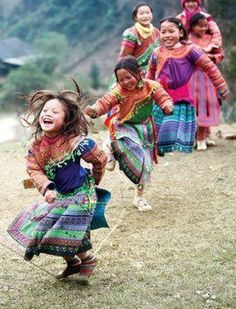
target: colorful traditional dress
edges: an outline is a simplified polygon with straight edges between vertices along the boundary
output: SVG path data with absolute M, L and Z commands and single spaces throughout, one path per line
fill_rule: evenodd
M 27 170 L 35 185 L 41 194 L 44 194 L 47 189 L 57 190 L 58 194 L 56 201 L 52 203 L 43 202 L 35 204 L 23 210 L 16 218 L 7 231 L 15 240 L 26 248 L 27 256 L 39 255 L 40 253 L 44 253 L 61 256 L 73 256 L 77 253 L 87 251 L 92 247 L 88 236 L 95 210 L 97 206 L 103 206 L 110 199 L 110 193 L 102 189 L 95 190 L 95 182 L 98 183 L 103 175 L 106 162 L 106 155 L 97 146 L 94 141 L 88 138 L 84 138 L 76 137 L 72 138 L 61 136 L 54 138 L 50 138 L 43 136 L 31 144 L 27 158 Z M 91 172 L 81 165 L 81 158 L 94 166 Z M 107 225 L 105 220 L 100 226 Z M 95 221 L 94 228 L 99 227 Z
M 197 122 L 198 128 L 202 127 L 207 128 L 214 126 L 219 125 L 220 121 L 220 107 L 219 96 L 214 86 L 209 78 L 203 70 L 199 69 L 194 72 L 190 81 L 190 91 L 193 96 L 194 102 L 196 109 Z M 194 44 L 202 48 L 208 47 L 211 41 L 211 35 L 205 34 L 200 37 L 196 36 L 192 33 L 190 33 L 189 38 Z M 212 61 L 217 64 L 224 59 L 224 54 L 222 49 L 219 45 L 218 48 L 213 49 L 213 51 L 209 54 L 207 54 Z M 209 136 L 207 136 L 199 137 L 199 140 L 203 139 Z M 209 135 L 210 130 L 206 129 L 208 133 L 207 134 Z M 199 133 L 202 131 L 200 128 Z
M 170 98 L 164 89 L 156 82 L 148 80 L 141 80 L 135 90 L 129 91 L 124 89 L 118 85 L 96 102 L 93 106 L 97 113 L 98 117 L 108 112 L 114 107 L 116 107 L 116 112 L 106 119 L 106 125 L 108 126 L 115 158 L 119 163 L 120 168 L 131 181 L 135 184 L 145 184 L 150 178 L 153 162 L 157 160 L 156 149 L 156 135 L 152 117 L 153 100 L 163 108 L 164 108 L 167 100 L 170 100 Z
M 198 49 L 192 44 L 187 44 L 173 49 L 166 49 L 165 47 L 161 47 L 154 50 L 150 59 L 149 66 L 146 76 L 148 78 L 159 81 L 164 87 L 175 103 L 173 115 L 166 117 L 156 105 L 154 107 L 154 119 L 157 127 L 158 135 L 158 152 L 161 154 L 177 150 L 183 152 L 192 152 L 195 135 L 195 110 L 193 105 L 194 103 L 189 90 L 189 81 L 193 73 L 197 67 L 203 70 L 208 76 L 217 90 L 219 94 L 227 92 L 228 90 L 227 86 L 221 74 L 213 62 L 209 59 L 205 53 Z
M 123 32 L 121 46 L 119 55 L 118 60 L 127 56 L 134 56 L 137 60 L 144 75 L 145 75 L 147 68 L 149 59 L 152 52 L 159 44 L 159 30 L 151 25 L 149 29 L 137 23 L 132 27 L 127 29 Z M 109 89 L 113 88 L 116 84 L 116 79 L 114 74 L 110 83 Z
M 183 10 L 179 15 L 175 16 L 180 19 L 182 23 L 186 28 L 189 32 L 190 25 L 190 21 L 191 17 L 197 13 L 201 13 L 202 14 L 207 18 L 209 30 L 209 34 L 211 35 L 210 44 L 214 46 L 222 46 L 222 38 L 221 33 L 218 26 L 211 15 L 203 11 L 202 12 L 201 4 L 201 0 L 197 0 L 199 6 L 195 11 L 191 12 L 187 10 L 184 7 L 184 2 L 185 4 L 186 0 L 181 0 L 181 4 L 183 8 Z
M 122 39 L 121 47 L 119 55 L 119 59 L 124 57 L 130 55 L 134 56 L 137 60 L 143 72 L 146 73 L 147 68 L 149 59 L 152 52 L 159 44 L 158 37 L 159 39 L 159 30 L 151 25 L 150 28 L 146 28 L 146 33 L 144 27 L 137 22 L 133 27 L 126 29 L 123 34 Z

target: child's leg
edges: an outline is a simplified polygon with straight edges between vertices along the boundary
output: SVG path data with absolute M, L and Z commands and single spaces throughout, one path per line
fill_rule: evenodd
M 89 276 L 93 275 L 94 271 L 95 266 L 96 268 L 97 263 L 97 259 L 95 255 L 94 254 L 90 254 L 89 251 L 92 247 L 90 240 L 90 231 L 87 231 L 85 238 L 83 242 L 83 246 L 80 247 L 79 252 L 77 255 L 81 261 L 79 276 L 85 276 L 89 277 Z
M 144 185 L 137 185 L 136 188 L 136 196 L 139 197 L 143 197 L 144 195 Z
M 208 128 L 204 127 L 198 126 L 197 131 L 197 141 L 201 141 L 206 139 L 207 129 Z
M 79 258 L 75 257 L 67 256 L 63 256 L 64 260 L 66 261 L 67 265 L 63 272 L 56 277 L 59 279 L 61 279 L 66 278 L 71 275 L 77 273 L 81 272 L 80 271 L 81 264 L 81 260 Z
M 87 252 L 79 253 L 78 255 L 81 261 L 80 272 L 80 276 L 86 276 L 88 277 L 94 274 L 94 268 L 96 267 L 97 263 L 97 259 L 95 255 L 94 254 L 90 254 L 88 250 Z
M 206 140 L 206 136 L 207 128 L 205 127 L 200 127 L 200 125 L 197 129 L 197 150 L 205 150 L 207 149 Z
M 209 127 L 205 128 L 207 129 L 206 132 L 206 142 L 207 146 L 215 146 L 216 144 L 216 142 L 215 141 L 211 139 L 211 128 Z
M 108 161 L 106 167 L 107 170 L 112 171 L 115 169 L 115 163 L 116 163 L 113 153 L 111 145 L 111 142 L 110 137 L 107 137 L 101 144 L 102 149 L 104 150 L 108 157 Z
M 61 274 L 56 277 L 59 279 L 65 278 L 73 274 L 79 273 L 79 275 L 84 275 L 90 276 L 92 273 L 91 268 L 92 270 L 95 268 L 96 264 L 94 260 L 95 256 L 89 254 L 89 251 L 92 247 L 90 240 L 90 231 L 87 231 L 82 242 L 78 252 L 77 256 L 63 256 L 63 257 L 67 264 L 67 266 Z M 91 264 L 89 268 L 90 268 L 90 272 L 87 271 L 85 275 L 84 264 L 89 264 L 87 263 Z
M 139 211 L 147 211 L 152 210 L 152 209 L 151 205 L 149 205 L 144 197 L 144 185 L 137 185 L 135 195 L 133 202 L 134 206 L 138 208 Z

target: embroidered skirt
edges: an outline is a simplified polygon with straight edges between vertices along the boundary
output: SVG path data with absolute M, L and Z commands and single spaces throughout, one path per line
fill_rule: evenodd
M 195 111 L 194 107 L 189 104 L 183 103 L 179 103 L 174 105 L 174 110 L 173 114 L 168 116 L 163 114 L 163 113 L 159 106 L 154 105 L 153 114 L 157 132 L 158 144 L 157 142 L 158 150 L 158 154 L 161 156 L 168 152 L 178 151 L 187 153 L 192 152 L 195 136 L 196 126 L 195 115 Z
M 8 233 L 20 244 L 26 248 L 26 253 L 33 255 L 38 255 L 41 253 L 45 253 L 60 256 L 73 256 L 78 253 L 91 249 L 91 245 L 88 236 L 97 201 L 97 195 L 95 189 L 94 184 L 88 182 L 74 191 L 73 194 L 58 194 L 57 200 L 53 203 L 49 204 L 45 202 L 37 204 L 23 210 L 16 218 L 8 229 Z M 99 208 L 98 216 L 100 221 L 96 222 L 94 228 L 104 226 L 108 226 L 105 219 L 103 219 L 104 210 Z M 103 193 L 99 192 L 103 199 L 99 206 L 103 207 L 111 197 L 108 191 L 100 189 Z
M 211 81 L 205 73 L 200 70 L 194 72 L 189 84 L 191 93 L 194 99 L 194 103 L 196 107 L 197 124 L 202 127 L 206 127 L 219 125 L 220 121 L 220 104 L 218 95 L 214 86 Z
M 154 127 L 153 123 L 150 117 L 143 122 L 137 124 L 125 122 L 121 124 L 117 123 L 118 122 L 113 123 L 113 128 L 112 146 L 114 153 L 114 155 L 119 164 L 120 169 L 124 172 L 127 177 L 135 184 L 144 184 L 150 180 L 150 175 L 152 170 L 153 162 L 155 155 L 155 146 L 156 148 L 155 140 Z

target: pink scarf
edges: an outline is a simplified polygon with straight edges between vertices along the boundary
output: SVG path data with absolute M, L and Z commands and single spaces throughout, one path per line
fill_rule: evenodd
M 200 12 L 202 12 L 201 4 L 201 0 L 195 0 L 197 1 L 199 6 L 198 7 L 194 12 L 191 12 L 187 10 L 184 7 L 184 3 L 187 1 L 185 0 L 181 0 L 181 4 L 184 10 L 184 12 L 186 19 L 186 24 L 185 26 L 187 30 L 189 30 L 190 22 L 191 17 L 197 13 Z

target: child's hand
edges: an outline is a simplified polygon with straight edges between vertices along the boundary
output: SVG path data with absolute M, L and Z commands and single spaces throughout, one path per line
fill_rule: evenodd
M 92 118 L 97 118 L 97 113 L 95 109 L 89 106 L 87 106 L 84 111 L 85 114 Z
M 55 191 L 53 190 L 47 190 L 45 194 L 44 195 L 45 201 L 48 203 L 53 203 L 56 199 L 57 195 Z
M 230 98 L 231 96 L 230 92 L 229 91 L 223 94 L 221 94 L 221 96 L 222 100 L 226 100 Z
M 174 109 L 174 106 L 172 102 L 173 101 L 169 101 L 165 106 L 163 109 L 164 114 L 167 115 L 171 115 L 172 114 Z

